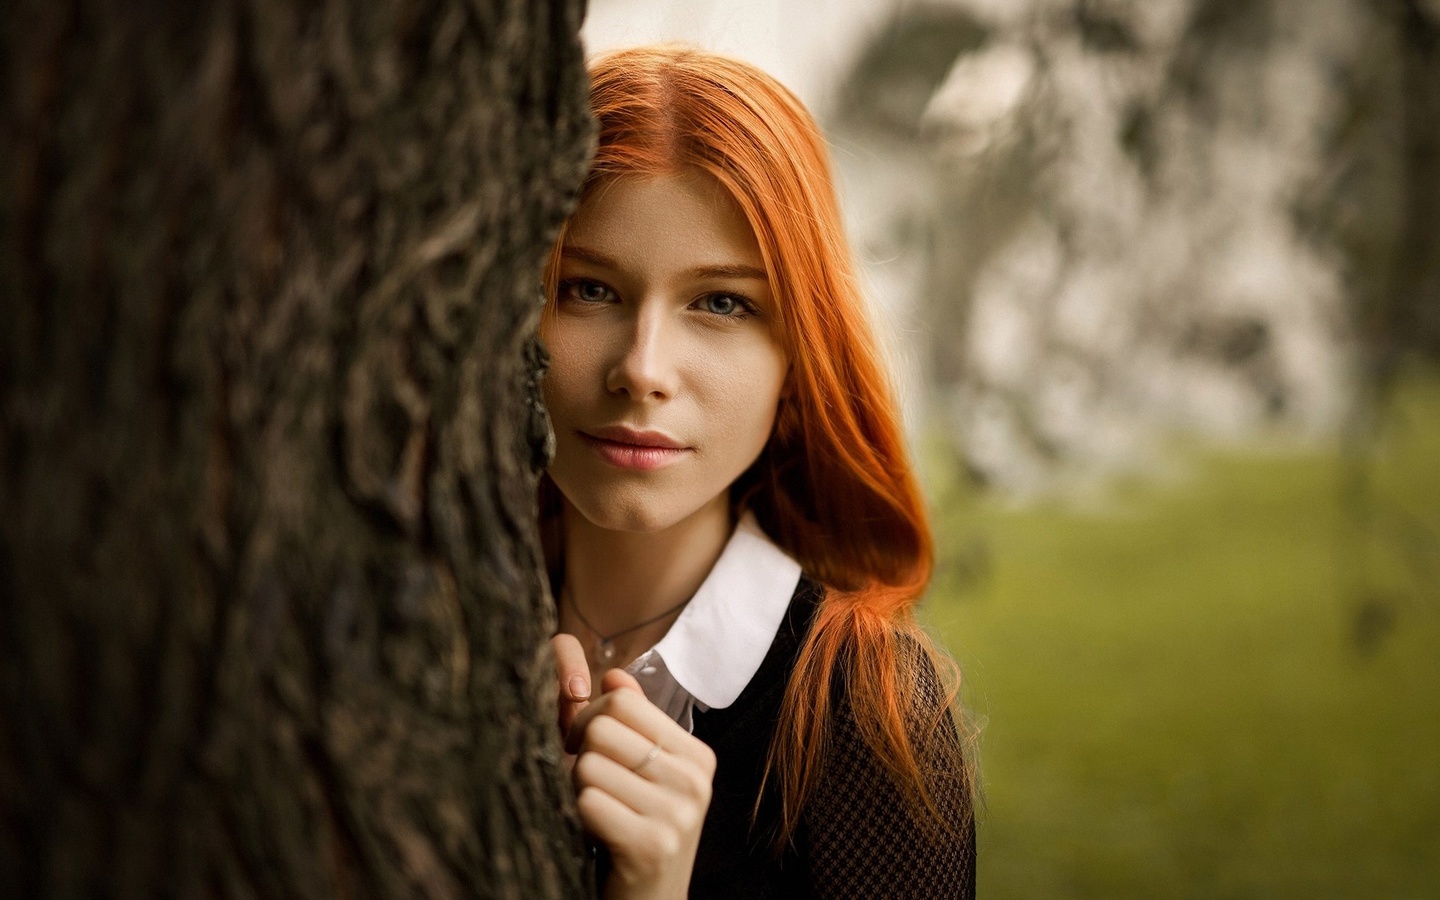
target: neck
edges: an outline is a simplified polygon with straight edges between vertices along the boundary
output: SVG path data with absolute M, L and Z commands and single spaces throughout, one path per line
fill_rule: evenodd
M 588 624 L 602 634 L 610 636 L 671 610 L 694 595 L 719 557 L 732 531 L 727 497 L 723 494 L 682 521 L 660 531 L 643 533 L 616 531 L 597 527 L 566 502 L 563 513 L 565 587 L 572 605 L 580 610 Z M 658 621 L 616 637 L 614 642 L 617 653 L 610 665 L 624 665 L 664 636 L 678 614 L 664 616 Z M 589 653 L 597 636 L 562 608 L 561 619 L 562 629 L 580 636 Z

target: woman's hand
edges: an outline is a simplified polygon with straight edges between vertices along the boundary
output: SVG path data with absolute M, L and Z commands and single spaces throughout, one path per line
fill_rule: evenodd
M 602 678 L 602 696 L 577 713 L 567 738 L 566 749 L 579 755 L 572 771 L 582 823 L 609 849 L 614 865 L 604 890 L 605 900 L 656 900 L 686 897 L 702 826 L 709 803 L 716 762 L 712 749 L 689 733 L 646 698 L 635 678 L 616 668 Z
M 583 649 L 575 636 L 561 632 L 550 639 L 555 658 L 558 692 L 557 700 L 559 733 L 563 741 L 568 733 L 577 714 L 586 707 L 591 696 L 590 673 L 588 662 Z M 566 756 L 567 767 L 573 763 L 573 757 Z

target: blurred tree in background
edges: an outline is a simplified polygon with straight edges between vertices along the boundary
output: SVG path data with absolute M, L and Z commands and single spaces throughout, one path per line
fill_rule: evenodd
M 1419 355 L 1433 362 L 1440 359 L 1440 3 L 1435 0 L 1391 0 L 1403 35 L 1401 54 L 1403 96 L 1405 195 L 1397 273 L 1385 304 L 1390 315 L 1379 317 L 1385 322 L 1381 371 L 1389 375 L 1407 355 Z
M 832 128 L 846 147 L 841 168 L 875 160 L 861 177 L 887 186 L 860 196 L 895 235 L 879 256 L 909 253 L 919 259 L 901 292 L 927 327 L 921 340 L 928 420 L 946 433 L 975 476 L 1015 496 L 1050 492 L 1065 474 L 1121 471 L 1143 460 L 1157 436 L 1182 432 L 1240 438 L 1276 423 L 1312 436 L 1337 434 L 1406 360 L 1440 354 L 1440 191 L 1438 15 L 1417 0 L 1028 0 L 1014 3 L 954 2 L 901 6 L 860 55 L 839 98 Z
M 581 3 L 451 2 L 23 2 L 0 12 L 0 570 L 0 895 L 7 897 L 582 897 L 581 844 L 554 737 L 547 603 L 534 528 L 535 471 L 547 461 L 548 426 L 535 389 L 543 355 L 533 343 L 540 262 L 584 172 L 589 126 L 578 32 Z

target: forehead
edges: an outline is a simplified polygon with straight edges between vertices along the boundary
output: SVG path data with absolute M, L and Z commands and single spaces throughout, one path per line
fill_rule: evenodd
M 649 176 L 622 176 L 605 181 L 589 193 L 570 220 L 565 243 L 583 246 L 620 259 L 642 258 L 654 262 L 684 259 L 691 264 L 742 263 L 762 268 L 762 255 L 752 228 L 738 203 L 714 177 L 702 171 L 691 169 L 679 173 Z

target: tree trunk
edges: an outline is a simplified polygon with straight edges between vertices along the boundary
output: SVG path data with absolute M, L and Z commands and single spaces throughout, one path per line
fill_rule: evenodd
M 549 436 L 535 381 L 543 353 L 533 344 L 541 260 L 584 172 L 590 134 L 578 31 L 583 0 L 369 0 L 356 4 L 240 0 L 11 0 L 0 19 L 0 388 L 0 895 L 7 897 L 552 897 L 585 895 L 581 845 L 555 741 L 548 638 L 553 622 L 535 537 L 534 488 Z
M 1404 221 L 1392 316 L 1390 342 L 1399 357 L 1419 355 L 1434 361 L 1440 360 L 1440 3 L 1432 0 L 1403 0 L 1399 16 L 1403 35 L 1404 149 L 1407 180 L 1404 202 Z

